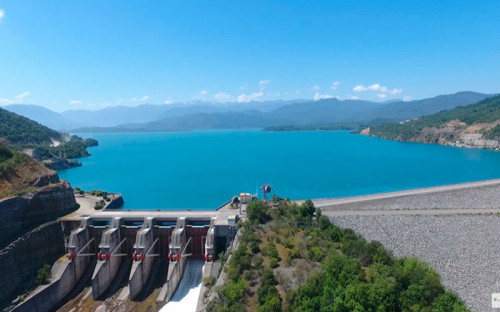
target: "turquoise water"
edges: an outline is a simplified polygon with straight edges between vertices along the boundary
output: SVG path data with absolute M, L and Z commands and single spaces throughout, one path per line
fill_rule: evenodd
M 277 195 L 294 199 L 319 198 L 367 194 L 496 178 L 500 178 L 500 152 L 465 149 L 426 144 L 396 142 L 352 134 L 344 131 L 328 132 L 264 132 L 257 130 L 226 130 L 159 133 L 116 133 L 81 135 L 98 139 L 100 145 L 89 149 L 93 156 L 81 159 L 82 167 L 59 171 L 60 177 L 69 181 L 73 186 L 88 190 L 99 189 L 122 193 L 125 201 L 124 209 L 214 209 L 240 192 L 256 193 L 256 186 L 266 183 L 272 184 Z

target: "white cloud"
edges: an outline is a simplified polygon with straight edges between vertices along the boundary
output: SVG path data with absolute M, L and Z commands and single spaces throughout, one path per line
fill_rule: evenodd
M 403 96 L 403 101 L 410 101 L 412 98 L 409 96 Z
M 15 96 L 14 97 L 13 99 L 5 98 L 0 98 L 0 105 L 6 105 L 13 104 L 17 103 L 18 104 L 22 103 L 24 99 L 30 95 L 30 92 L 27 92 L 27 91 Z
M 312 88 L 311 86 L 311 90 L 314 90 L 315 91 L 320 89 L 320 86 L 316 85 L 315 84 Z
M 384 99 L 388 96 L 384 93 L 379 93 L 376 95 L 380 98 Z
M 335 81 L 332 85 L 331 88 L 332 90 L 336 90 L 338 87 L 340 83 L 339 81 Z
M 205 90 L 200 91 L 199 93 L 201 96 L 206 95 L 207 95 L 208 92 Z
M 379 94 L 383 94 L 387 95 L 387 94 L 391 95 L 395 95 L 399 94 L 403 92 L 403 89 L 396 89 L 398 88 L 392 89 L 392 90 L 388 88 L 377 83 L 376 83 L 369 86 L 359 85 L 355 86 L 353 89 L 354 92 L 358 92 L 373 91 L 379 92 L 378 96 L 380 97 Z M 385 97 L 386 96 L 382 97 L 385 98 Z
M 171 100 L 166 100 L 165 99 L 164 104 L 168 105 L 173 103 L 173 101 Z
M 14 101 L 17 103 L 19 103 L 26 97 L 30 95 L 30 92 L 26 92 L 28 91 L 24 92 L 14 97 Z
M 150 97 L 147 95 L 143 96 L 143 97 L 138 100 L 140 101 L 148 101 Z
M 72 100 L 68 102 L 71 104 L 83 104 L 83 102 L 79 100 Z
M 357 100 L 360 98 L 357 96 L 349 96 L 349 99 L 353 100 Z
M 244 93 L 238 96 L 237 101 L 238 102 L 250 102 L 258 99 L 263 96 L 263 92 L 255 92 L 253 93 L 248 95 Z
M 334 98 L 334 96 L 327 94 L 321 94 L 318 92 L 316 92 L 313 98 L 316 101 L 323 99 L 327 99 Z
M 381 87 L 379 83 L 378 85 L 377 83 L 367 87 L 361 84 L 354 87 L 353 90 L 355 92 L 375 91 L 379 91 Z
M 5 11 L 1 9 L 0 10 L 0 21 L 5 15 Z
M 226 93 L 222 92 L 219 92 L 215 94 L 214 97 L 215 100 L 218 101 L 224 102 L 229 101 L 233 98 L 232 96 Z

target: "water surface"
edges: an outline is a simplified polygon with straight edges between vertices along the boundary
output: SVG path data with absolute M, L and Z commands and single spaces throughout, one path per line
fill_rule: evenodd
M 351 134 L 345 131 L 294 132 L 264 132 L 257 130 L 225 130 L 160 133 L 124 133 L 84 134 L 80 136 L 97 138 L 100 145 L 89 149 L 93 156 L 80 159 L 82 167 L 59 171 L 60 177 L 69 181 L 73 186 L 88 190 L 99 189 L 122 193 L 125 201 L 124 209 L 214 209 L 240 192 L 255 193 L 258 185 L 270 182 L 278 195 L 295 199 L 318 198 L 359 195 L 496 178 L 500 178 L 500 152 L 449 147 L 427 144 L 398 142 Z

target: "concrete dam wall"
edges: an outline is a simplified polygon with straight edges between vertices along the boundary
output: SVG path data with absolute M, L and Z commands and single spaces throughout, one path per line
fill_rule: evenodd
M 181 213 L 170 212 L 166 213 L 126 212 L 103 213 L 80 219 L 80 224 L 75 228 L 75 220 L 65 220 L 57 233 L 62 238 L 62 228 L 70 233 L 67 245 L 67 258 L 53 265 L 51 284 L 39 287 L 28 296 L 25 301 L 13 310 L 17 312 L 32 311 L 42 312 L 51 310 L 65 303 L 67 296 L 77 284 L 81 284 L 80 280 L 91 278 L 92 296 L 93 300 L 100 300 L 116 294 L 119 301 L 142 301 L 152 293 L 153 280 L 158 290 L 155 301 L 160 305 L 169 301 L 176 292 L 183 278 L 186 264 L 193 260 L 209 263 L 214 259 L 215 252 L 226 248 L 236 232 L 236 217 L 220 216 L 214 211 L 201 215 L 194 214 L 184 218 Z M 117 293 L 116 284 L 126 282 L 127 286 Z M 129 270 L 128 280 L 124 280 L 121 273 Z M 191 276 L 193 272 L 188 272 L 186 276 Z

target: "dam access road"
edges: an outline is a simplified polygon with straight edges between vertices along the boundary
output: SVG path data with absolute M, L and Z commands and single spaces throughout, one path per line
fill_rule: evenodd
M 500 292 L 500 248 L 500 180 L 483 181 L 434 187 L 354 197 L 313 200 L 314 204 L 335 224 L 343 228 L 350 228 L 369 240 L 378 240 L 397 257 L 418 257 L 429 263 L 441 276 L 445 286 L 459 295 L 472 311 L 495 311 L 491 307 L 491 294 Z

